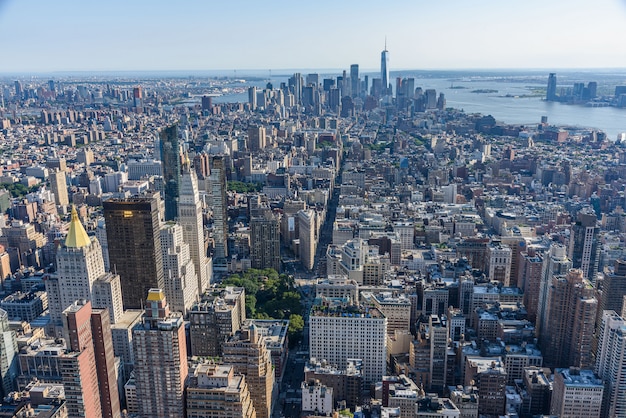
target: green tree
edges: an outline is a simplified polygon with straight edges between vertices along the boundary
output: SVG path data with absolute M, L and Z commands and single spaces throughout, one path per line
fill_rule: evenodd
M 291 314 L 289 317 L 289 322 L 290 320 L 288 331 L 293 334 L 299 333 L 303 331 L 304 325 L 304 320 L 302 316 L 298 314 Z

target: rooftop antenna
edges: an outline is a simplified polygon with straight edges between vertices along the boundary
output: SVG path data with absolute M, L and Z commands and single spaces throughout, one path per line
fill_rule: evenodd
M 385 34 L 385 44 L 384 48 L 385 52 L 387 49 L 386 45 L 387 41 L 387 38 Z

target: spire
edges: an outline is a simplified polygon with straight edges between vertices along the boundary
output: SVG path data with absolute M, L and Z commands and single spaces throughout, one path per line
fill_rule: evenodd
M 65 242 L 65 247 L 75 248 L 79 248 L 87 246 L 91 244 L 91 240 L 79 219 L 75 206 L 72 206 L 71 215 L 71 219 L 68 233 Z

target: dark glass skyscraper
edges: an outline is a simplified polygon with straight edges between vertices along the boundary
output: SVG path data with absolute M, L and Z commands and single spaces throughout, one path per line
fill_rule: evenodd
M 548 101 L 555 101 L 556 99 L 556 86 L 557 82 L 555 73 L 550 73 L 549 75 L 547 88 L 546 99 Z
M 386 41 L 385 44 L 385 49 L 381 53 L 381 74 L 383 95 L 390 95 L 389 88 L 389 70 L 388 66 L 389 62 L 389 52 L 386 47 Z
M 351 96 L 354 97 L 358 97 L 360 94 L 359 70 L 359 68 L 358 64 L 352 64 L 350 67 L 350 72 L 351 92 Z
M 165 216 L 165 221 L 173 220 L 177 217 L 178 211 L 178 202 L 181 170 L 180 165 L 180 148 L 178 140 L 178 134 L 177 125 L 175 124 L 163 129 L 160 133 L 160 154 L 162 163 L 162 167 L 164 188 Z M 145 297 L 145 293 L 142 297 Z
M 164 280 L 160 233 L 159 210 L 159 201 L 158 192 L 153 195 L 145 195 L 123 199 L 112 199 L 103 202 L 104 213 L 111 269 L 120 275 L 124 309 L 138 309 L 142 308 L 145 296 L 150 288 L 164 288 Z

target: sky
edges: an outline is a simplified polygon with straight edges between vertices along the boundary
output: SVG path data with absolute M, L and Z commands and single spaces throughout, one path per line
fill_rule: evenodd
M 387 40 L 391 70 L 426 69 L 501 69 L 626 68 L 626 0 L 322 0 L 311 1 L 287 0 L 108 0 L 104 1 L 76 0 L 0 0 L 0 73 L 36 73 L 60 71 L 144 71 L 211 70 L 348 69 L 351 64 L 359 64 L 362 70 L 374 70 L 380 68 L 380 54 Z

